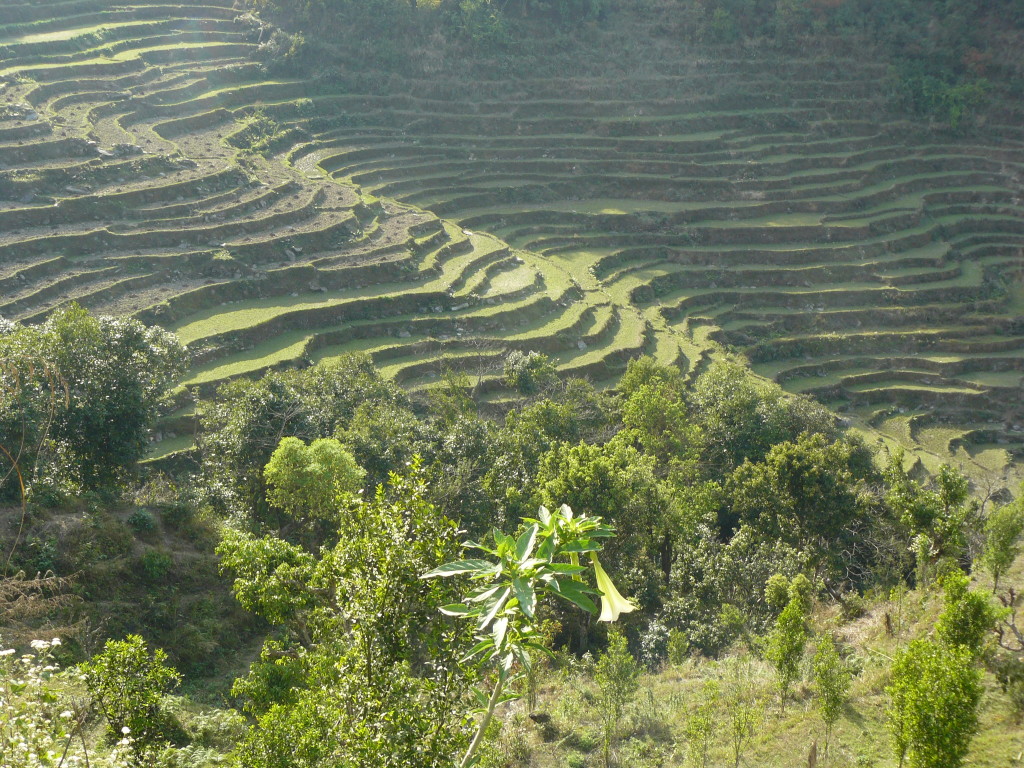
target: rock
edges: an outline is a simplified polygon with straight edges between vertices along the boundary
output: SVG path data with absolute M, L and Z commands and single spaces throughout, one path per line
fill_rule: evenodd
M 407 330 L 403 330 L 398 333 L 398 338 L 407 339 L 407 338 L 411 338 L 412 334 Z
M 585 341 L 581 340 L 580 339 L 577 343 L 577 348 L 581 351 L 586 350 L 588 346 Z

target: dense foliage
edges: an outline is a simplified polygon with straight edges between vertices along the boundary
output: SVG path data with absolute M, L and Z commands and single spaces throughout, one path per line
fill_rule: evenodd
M 868 597 L 891 594 L 900 607 L 908 586 L 943 594 L 921 636 L 904 646 L 902 618 L 886 613 L 884 625 L 898 647 L 886 686 L 893 756 L 919 768 L 961 765 L 977 727 L 984 670 L 990 670 L 1013 706 L 1020 708 L 1022 638 L 1018 592 L 972 589 L 968 571 L 975 556 L 997 585 L 1017 565 L 1022 529 L 1019 501 L 989 510 L 973 497 L 967 477 L 949 465 L 927 480 L 900 455 L 876 455 L 812 401 L 788 395 L 726 360 L 711 362 L 689 378 L 646 357 L 630 362 L 616 392 L 600 391 L 584 380 L 560 381 L 543 354 L 510 356 L 506 372 L 524 399 L 498 419 L 482 413 L 465 378 L 450 373 L 428 394 L 411 395 L 385 379 L 362 355 L 227 384 L 198 407 L 200 431 L 193 492 L 177 512 L 217 522 L 191 535 L 219 537 L 217 555 L 240 606 L 258 618 L 263 648 L 231 693 L 253 727 L 225 724 L 240 767 L 375 766 L 498 765 L 494 729 L 501 703 L 524 692 L 535 703 L 536 673 L 554 647 L 565 665 L 586 670 L 605 765 L 615 764 L 627 711 L 634 713 L 643 670 L 725 655 L 687 720 L 691 765 L 706 765 L 715 737 L 726 740 L 733 762 L 741 762 L 773 700 L 784 717 L 788 701 L 813 695 L 829 746 L 861 666 L 838 633 L 822 631 L 821 609 L 853 618 Z M 120 418 L 142 434 L 181 352 L 173 338 L 71 311 L 38 328 L 10 328 L 1 340 L 26 352 L 9 364 L 7 412 L 54 433 L 74 409 L 110 408 L 74 400 L 94 374 L 133 405 L 134 420 Z M 132 635 L 112 641 L 78 672 L 88 701 L 61 719 L 31 696 L 62 697 L 41 682 L 34 692 L 0 686 L 0 704 L 32 726 L 47 749 L 102 726 L 116 761 L 174 766 L 201 740 L 170 710 L 166 693 L 180 681 L 164 653 Z M 176 567 L 171 553 L 145 546 L 137 570 L 154 602 L 171 595 L 156 588 Z M 107 473 L 73 475 L 83 486 L 113 492 L 131 473 L 137 455 L 128 451 Z M 122 361 L 117 374 L 98 364 L 81 374 L 54 338 Z M 129 543 L 157 535 L 163 522 L 141 507 L 119 523 Z M 753 685 L 755 662 L 775 687 Z M 69 438 L 69 457 L 90 455 Z M 622 623 L 610 634 L 597 617 Z M 814 688 L 798 685 L 810 670 Z
M 176 338 L 159 328 L 149 328 L 134 320 L 92 316 L 75 305 L 56 311 L 39 327 L 0 322 L 0 441 L 6 461 L 0 476 L 0 494 L 9 499 L 19 496 L 19 474 L 29 494 L 112 489 L 125 481 L 145 453 L 159 403 L 167 388 L 183 373 L 188 357 Z

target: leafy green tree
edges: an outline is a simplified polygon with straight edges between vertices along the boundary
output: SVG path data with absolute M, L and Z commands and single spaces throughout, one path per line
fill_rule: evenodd
M 506 384 L 520 393 L 526 395 L 541 393 L 554 387 L 558 380 L 557 370 L 549 357 L 542 353 L 533 351 L 526 353 L 514 349 L 506 358 L 504 366 L 504 376 Z
M 768 540 L 782 541 L 812 556 L 814 566 L 827 566 L 837 575 L 849 571 L 848 553 L 854 551 L 854 542 L 859 528 L 865 525 L 870 507 L 866 499 L 865 482 L 868 478 L 860 474 L 863 465 L 856 446 L 844 440 L 830 442 L 821 434 L 803 434 L 794 442 L 785 442 L 774 445 L 761 462 L 744 464 L 733 473 L 726 487 L 731 514 L 726 523 L 736 521 L 747 525 L 757 534 Z
M 831 439 L 838 437 L 834 416 L 811 400 L 787 395 L 777 385 L 756 379 L 747 369 L 735 363 L 715 362 L 697 378 L 687 396 L 689 411 L 695 424 L 703 433 L 702 463 L 708 476 L 712 477 L 727 474 L 747 460 L 755 463 L 763 460 L 771 448 L 778 443 L 795 440 L 801 433 L 822 434 Z
M 1013 502 L 999 507 L 991 513 L 985 523 L 985 543 L 980 562 L 993 578 L 993 591 L 998 589 L 999 581 L 1016 559 L 1021 550 L 1021 540 L 1024 535 L 1024 501 L 1018 499 Z
M 936 635 L 942 642 L 952 646 L 964 646 L 976 657 L 983 655 L 986 636 L 990 634 L 995 626 L 1000 614 L 987 594 L 969 589 L 970 578 L 957 568 L 943 576 L 942 585 L 944 591 L 943 600 L 944 606 L 936 624 Z
M 798 575 L 789 586 L 789 601 L 779 616 L 773 629 L 766 641 L 765 657 L 772 665 L 775 671 L 780 697 L 780 704 L 784 711 L 788 693 L 793 683 L 798 677 L 806 643 L 810 633 L 807 624 L 807 618 L 810 606 L 810 583 L 804 576 Z
M 652 384 L 641 384 L 623 403 L 622 420 L 626 433 L 644 453 L 657 459 L 662 474 L 670 471 L 683 472 L 689 477 L 695 477 L 699 451 L 703 439 L 700 429 L 690 422 L 685 401 L 679 391 L 670 385 L 659 382 Z
M 892 456 L 884 474 L 887 488 L 886 501 L 912 540 L 918 560 L 918 579 L 922 584 L 926 582 L 933 567 L 940 559 L 955 560 L 961 557 L 966 548 L 966 526 L 976 517 L 979 507 L 977 501 L 971 498 L 967 479 L 962 473 L 948 465 L 941 465 L 934 488 L 925 488 L 910 478 L 903 466 L 903 452 L 898 450 Z
M 825 740 L 824 749 L 827 754 L 830 745 L 832 732 L 835 724 L 838 720 L 848 699 L 852 675 L 849 667 L 840 656 L 831 634 L 826 634 L 819 640 L 813 663 L 813 669 L 817 707 L 825 726 Z
M 963 764 L 972 738 L 978 727 L 977 709 L 982 691 L 979 671 L 975 667 L 973 654 L 967 647 L 917 639 L 898 653 L 892 667 L 891 682 L 886 689 L 890 702 L 887 711 L 888 726 L 892 739 L 894 753 L 901 767 L 906 763 L 909 768 L 958 768 Z
M 734 658 L 724 663 L 725 671 L 724 699 L 726 710 L 726 718 L 722 725 L 733 760 L 734 768 L 739 768 L 744 754 L 764 719 L 764 707 L 760 701 L 753 684 L 754 676 L 749 662 Z
M 611 764 L 611 749 L 617 738 L 620 723 L 625 709 L 633 699 L 639 687 L 641 668 L 629 651 L 624 633 L 613 629 L 609 634 L 609 645 L 605 653 L 600 656 L 594 670 L 594 678 L 599 690 L 598 702 L 603 728 L 603 757 L 606 768 Z
M 487 455 L 488 469 L 483 480 L 484 489 L 498 508 L 498 520 L 514 521 L 531 514 L 535 508 L 533 491 L 541 458 L 558 443 L 598 442 L 613 431 L 612 405 L 608 396 L 594 389 L 593 385 L 579 379 L 569 379 L 563 389 L 551 392 L 550 396 L 508 413 L 503 428 L 493 437 Z
M 91 697 L 106 720 L 108 740 L 115 741 L 122 739 L 124 734 L 130 735 L 134 763 L 142 768 L 151 764 L 154 749 L 169 739 L 176 727 L 173 717 L 162 705 L 163 696 L 180 684 L 181 675 L 165 664 L 167 657 L 163 650 L 157 649 L 151 654 L 144 641 L 139 635 L 130 635 L 122 641 L 108 640 L 103 651 L 81 667 Z
M 682 393 L 685 387 L 682 373 L 678 367 L 661 365 L 652 357 L 646 355 L 629 360 L 626 370 L 621 377 L 618 384 L 618 390 L 624 400 L 628 400 L 642 387 L 646 386 L 658 388 L 669 392 Z
M 404 405 L 408 398 L 393 383 L 383 379 L 367 355 L 346 355 L 303 370 L 274 371 L 256 380 L 239 379 L 220 385 L 215 398 L 200 403 L 198 407 L 201 428 L 198 438 L 207 495 L 216 510 L 223 512 L 243 512 L 260 517 L 268 513 L 264 468 L 283 437 L 293 436 L 307 442 L 320 438 L 328 438 L 351 423 L 358 407 L 365 402 Z
M 264 618 L 275 628 L 248 676 L 237 681 L 234 690 L 257 722 L 238 749 L 242 768 L 311 768 L 327 764 L 393 768 L 427 768 L 445 763 L 465 745 L 470 730 L 463 702 L 474 675 L 460 661 L 470 644 L 467 632 L 446 622 L 438 610 L 455 597 L 447 584 L 419 579 L 421 574 L 449 560 L 458 550 L 458 527 L 429 504 L 421 464 L 414 460 L 407 477 L 394 476 L 371 500 L 341 508 L 337 518 L 337 543 L 313 553 L 275 536 L 257 536 L 240 529 L 228 529 L 218 550 L 224 569 L 235 573 L 234 591 L 242 606 Z M 296 499 L 284 505 L 307 515 Z
M 126 480 L 149 446 L 149 432 L 167 388 L 184 372 L 188 356 L 175 336 L 159 328 L 148 328 L 136 320 L 94 316 L 75 304 L 56 310 L 40 327 L 30 327 L 7 323 L 0 327 L 0 377 L 11 383 L 27 374 L 29 378 L 19 390 L 4 385 L 6 392 L 18 391 L 18 398 L 0 398 L 0 445 L 21 447 L 20 467 L 28 471 L 27 485 L 48 478 L 76 489 L 107 490 Z M 23 364 L 34 359 L 44 364 L 40 369 Z
M 677 509 L 667 488 L 656 476 L 654 458 L 639 452 L 625 440 L 614 439 L 603 445 L 558 443 L 541 458 L 535 482 L 537 490 L 535 501 L 549 507 L 564 500 L 571 508 L 586 509 L 615 525 L 621 534 L 608 547 L 609 566 L 626 587 L 641 603 L 649 605 L 656 602 L 664 585 L 670 577 L 677 529 Z
M 346 428 L 336 431 L 335 435 L 350 447 L 360 466 L 366 471 L 368 485 L 372 488 L 386 481 L 391 472 L 402 472 L 415 455 L 426 455 L 428 448 L 423 438 L 422 424 L 411 409 L 405 405 L 395 402 L 376 402 L 371 400 L 358 404 Z
M 327 438 L 318 439 L 307 445 L 296 437 L 286 437 L 281 441 L 264 470 L 268 489 L 268 501 L 294 519 L 301 520 L 307 517 L 318 520 L 336 520 L 343 509 L 351 504 L 353 494 L 360 489 L 366 473 L 338 440 Z

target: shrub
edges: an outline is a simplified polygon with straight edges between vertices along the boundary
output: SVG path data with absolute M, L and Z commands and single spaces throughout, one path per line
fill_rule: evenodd
M 998 589 L 999 579 L 1013 563 L 1021 550 L 1020 540 L 1024 534 L 1024 502 L 1019 500 L 996 509 L 988 518 L 985 525 L 985 546 L 980 562 L 993 578 L 993 590 Z
M 994 627 L 998 617 L 997 612 L 988 595 L 980 592 L 969 590 L 969 577 L 958 569 L 943 578 L 944 600 L 944 608 L 936 624 L 936 632 L 939 639 L 949 645 L 958 645 L 966 648 L 976 657 L 981 655 L 984 649 L 984 639 Z
M 91 696 L 106 720 L 108 739 L 117 740 L 124 734 L 131 734 L 131 751 L 133 763 L 141 767 L 150 763 L 155 748 L 169 740 L 169 736 L 179 729 L 174 719 L 165 711 L 161 698 L 180 683 L 181 677 L 174 669 L 166 666 L 166 653 L 159 648 L 151 654 L 144 641 L 139 635 L 130 635 L 123 641 L 108 640 L 103 651 L 81 667 Z
M 818 708 L 825 726 L 825 750 L 827 753 L 833 727 L 837 721 L 847 700 L 851 679 L 850 669 L 839 655 L 831 635 L 825 634 L 819 642 L 813 665 L 814 679 Z
M 0 764 L 5 768 L 82 768 L 88 766 L 99 768 L 123 768 L 130 739 L 119 738 L 111 755 L 103 756 L 92 753 L 87 755 L 79 741 L 73 738 L 83 724 L 85 713 L 66 705 L 60 698 L 60 690 L 67 685 L 66 675 L 58 670 L 53 662 L 53 649 L 62 644 L 58 638 L 49 641 L 36 640 L 31 643 L 33 651 L 17 656 L 14 649 L 0 649 Z
M 153 531 L 156 526 L 156 521 L 152 513 L 145 509 L 140 508 L 134 511 L 127 519 L 127 523 L 137 534 L 141 534 Z
M 887 714 L 895 755 L 901 766 L 906 759 L 909 768 L 958 768 L 962 765 L 978 723 L 977 707 L 982 693 L 980 678 L 971 650 L 959 645 L 952 646 L 921 639 L 911 642 L 896 658 L 892 668 L 892 683 L 885 689 L 891 699 Z
M 156 583 L 162 580 L 167 576 L 171 569 L 173 562 L 171 555 L 165 551 L 156 549 L 149 549 L 140 556 L 139 562 L 143 577 L 147 582 Z

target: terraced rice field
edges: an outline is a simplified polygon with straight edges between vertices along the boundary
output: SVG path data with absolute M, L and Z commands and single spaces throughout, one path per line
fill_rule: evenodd
M 861 60 L 700 59 L 681 50 L 627 76 L 467 82 L 397 80 L 359 76 L 332 86 L 269 78 L 256 60 L 261 30 L 239 19 L 227 0 L 180 3 L 65 1 L 0 7 L 0 316 L 35 322 L 69 299 L 96 310 L 129 314 L 176 330 L 196 355 L 186 386 L 208 391 L 227 378 L 362 349 L 409 387 L 427 386 L 447 360 L 479 375 L 484 393 L 501 398 L 500 360 L 510 348 L 545 350 L 566 372 L 610 382 L 629 358 L 645 352 L 695 371 L 722 347 L 746 353 L 756 371 L 794 392 L 814 394 L 878 440 L 912 446 L 927 466 L 952 455 L 977 468 L 1000 473 L 1024 447 L 1024 256 L 1024 113 L 1009 105 L 967 140 L 920 133 L 884 115 L 881 65 Z M 273 157 L 240 154 L 231 141 L 256 106 L 287 132 Z

